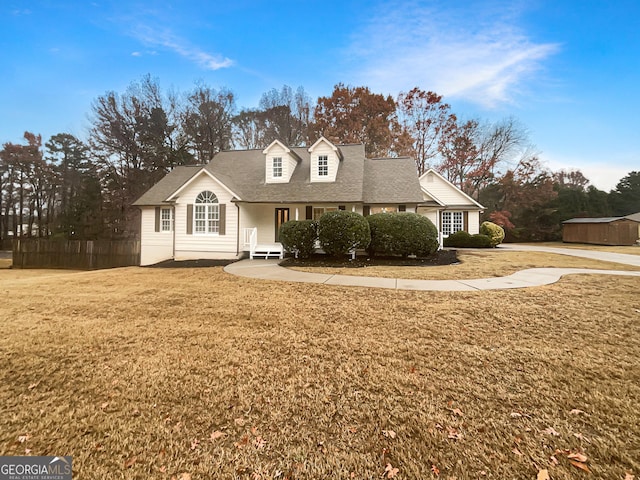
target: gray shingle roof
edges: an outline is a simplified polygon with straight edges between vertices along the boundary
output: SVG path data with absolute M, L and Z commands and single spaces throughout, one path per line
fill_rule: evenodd
M 198 166 L 180 166 L 175 168 L 152 187 L 133 203 L 134 206 L 142 206 L 161 205 L 165 200 L 198 172 L 202 169 L 202 165 Z
M 363 202 L 367 204 L 373 204 L 396 203 L 400 204 L 411 203 L 423 203 L 423 196 L 417 174 L 414 160 L 407 157 L 394 158 L 374 159 L 365 161 L 365 168 Z
M 265 183 L 265 157 L 261 150 L 227 151 L 218 153 L 210 163 L 204 167 L 208 171 L 235 193 L 241 201 L 255 203 L 278 203 L 282 202 L 301 203 L 313 202 L 390 204 L 418 203 L 423 201 L 414 161 L 410 158 L 366 159 L 363 145 L 339 145 L 342 154 L 335 182 L 310 182 L 310 155 L 306 148 L 291 148 L 300 159 L 289 182 L 285 183 L 269 184 Z M 203 167 L 179 167 L 172 171 L 134 203 L 134 205 L 159 205 Z

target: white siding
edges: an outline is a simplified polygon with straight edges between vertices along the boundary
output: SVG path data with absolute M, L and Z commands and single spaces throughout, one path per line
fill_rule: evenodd
M 480 219 L 480 215 L 478 211 L 468 211 L 468 233 L 473 234 L 479 234 Z
M 190 184 L 186 189 L 181 192 L 179 197 L 176 201 L 175 212 L 176 243 L 175 260 L 194 259 L 213 259 L 236 258 L 238 245 L 237 226 L 237 206 L 231 202 L 232 194 L 222 185 L 207 175 L 203 173 Z M 198 194 L 205 190 L 211 191 L 217 196 L 219 204 L 226 204 L 225 235 L 211 234 L 196 234 L 194 229 L 192 234 L 187 234 L 187 222 L 193 222 L 193 218 L 187 218 L 187 204 L 194 204 Z
M 265 183 L 288 183 L 294 171 L 297 164 L 296 159 L 278 144 L 273 144 L 265 155 Z M 282 160 L 282 177 L 273 177 L 273 157 L 280 157 Z
M 330 145 L 323 141 L 316 145 L 314 149 L 310 153 L 310 182 L 335 182 L 339 165 L 339 159 L 337 154 Z M 326 155 L 328 159 L 328 176 L 318 176 L 318 157 L 322 155 Z
M 155 232 L 155 207 L 143 207 L 141 210 L 141 265 L 150 265 L 173 258 L 173 232 Z
M 468 205 L 473 208 L 477 208 L 477 205 L 470 201 L 459 189 L 445 181 L 437 175 L 430 172 L 420 178 L 421 187 L 438 200 L 446 205 Z

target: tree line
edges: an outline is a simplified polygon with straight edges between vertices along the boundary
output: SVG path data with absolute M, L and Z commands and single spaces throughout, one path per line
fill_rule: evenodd
M 274 89 L 262 94 L 258 107 L 237 109 L 233 92 L 225 88 L 217 90 L 201 82 L 186 92 L 163 92 L 157 80 L 148 75 L 131 83 L 124 92 L 107 92 L 94 100 L 89 115 L 90 127 L 85 141 L 65 132 L 54 135 L 43 145 L 42 136 L 26 131 L 22 143 L 5 143 L 0 151 L 0 241 L 19 236 L 52 236 L 71 239 L 130 238 L 138 235 L 138 211 L 130 204 L 177 165 L 207 164 L 217 152 L 230 149 L 263 149 L 276 138 L 291 146 L 309 146 L 321 135 L 336 143 L 363 143 L 368 158 L 409 156 L 415 159 L 418 175 L 432 167 L 488 208 L 484 217 L 504 226 L 512 240 L 551 240 L 559 237 L 561 221 L 576 216 L 624 215 L 640 211 L 640 172 L 630 172 L 611 193 L 596 190 L 580 171 L 551 172 L 541 163 L 525 129 L 514 117 L 494 122 L 458 117 L 440 95 L 417 88 L 394 96 L 375 93 L 365 86 L 336 85 L 332 93 L 313 102 L 303 87 Z

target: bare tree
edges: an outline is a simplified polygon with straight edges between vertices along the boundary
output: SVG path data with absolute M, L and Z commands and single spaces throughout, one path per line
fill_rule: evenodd
M 408 154 L 415 159 L 418 173 L 420 176 L 431 166 L 431 162 L 438 156 L 438 143 L 442 133 L 449 121 L 455 118 L 450 112 L 450 105 L 442 102 L 442 97 L 431 91 L 424 91 L 416 87 L 407 93 L 401 92 L 398 97 L 397 103 L 399 120 L 404 133 L 409 136 Z
M 476 198 L 480 190 L 491 182 L 502 168 L 514 163 L 520 158 L 529 158 L 532 148 L 528 142 L 528 136 L 525 129 L 512 117 L 493 124 L 481 123 L 477 120 L 459 121 L 455 116 L 451 116 L 445 124 L 438 146 L 441 162 L 435 167 L 451 181 L 468 194 Z
M 209 162 L 217 152 L 228 149 L 232 146 L 233 134 L 233 121 L 235 110 L 235 101 L 233 93 L 229 90 L 224 89 L 217 91 L 205 85 L 197 85 L 195 89 L 188 94 L 186 106 L 182 119 L 184 133 L 198 163 L 205 164 Z

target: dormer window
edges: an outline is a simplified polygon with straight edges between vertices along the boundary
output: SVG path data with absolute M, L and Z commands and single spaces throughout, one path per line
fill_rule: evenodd
M 273 173 L 273 177 L 282 177 L 282 157 L 274 157 L 272 160 Z
M 328 176 L 328 156 L 326 155 L 322 155 L 318 156 L 318 176 Z

